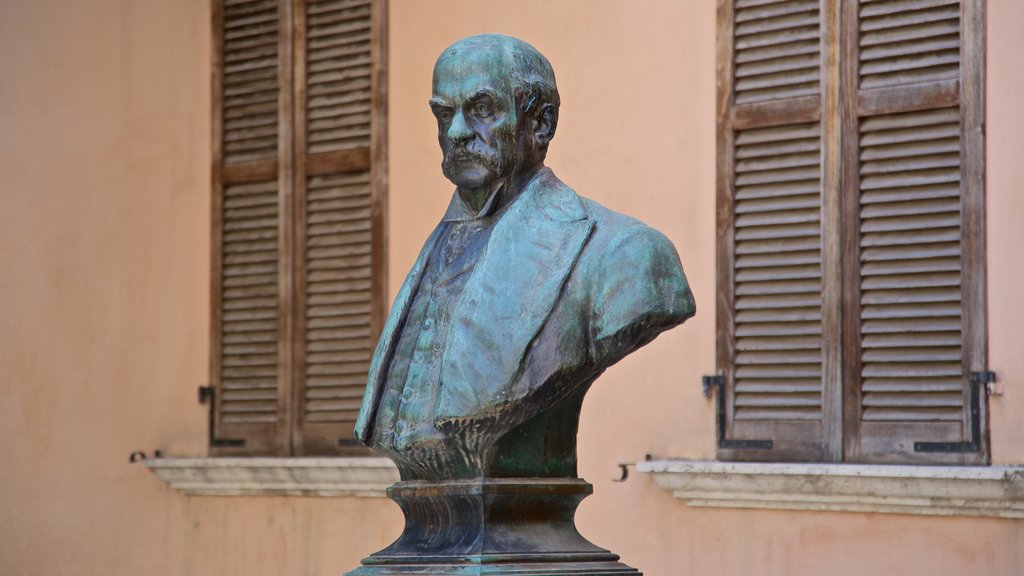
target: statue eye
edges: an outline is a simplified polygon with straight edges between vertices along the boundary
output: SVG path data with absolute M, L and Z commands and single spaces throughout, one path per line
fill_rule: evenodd
M 453 117 L 453 112 L 449 109 L 444 109 L 437 112 L 437 116 L 440 121 L 444 123 L 447 123 L 451 121 Z
M 482 118 L 487 118 L 493 115 L 493 109 L 490 105 L 481 103 L 474 106 L 473 111 L 473 115 Z

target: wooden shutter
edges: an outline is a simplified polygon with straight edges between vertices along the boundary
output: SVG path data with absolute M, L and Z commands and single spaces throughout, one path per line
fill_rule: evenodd
M 971 373 L 985 370 L 983 194 L 983 1 L 941 0 L 720 0 L 719 71 L 719 369 L 724 378 L 724 428 L 720 430 L 719 455 L 724 458 L 973 463 L 987 460 L 984 391 L 971 383 Z
M 849 3 L 846 83 L 851 96 L 847 104 L 856 120 L 847 141 L 846 211 L 844 225 L 848 232 L 846 280 L 852 293 L 845 311 L 847 391 L 845 405 L 847 418 L 846 451 L 849 460 L 972 463 L 985 461 L 988 448 L 977 420 L 984 417 L 984 402 L 972 396 L 970 372 L 985 370 L 983 285 L 983 149 L 981 130 L 982 2 L 950 0 L 863 0 Z
M 294 397 L 296 425 L 294 445 L 297 453 L 342 453 L 361 450 L 352 433 L 366 383 L 370 357 L 382 323 L 384 309 L 383 250 L 384 124 L 385 3 L 366 0 L 309 0 L 296 6 L 297 21 L 305 36 L 296 42 L 296 196 L 302 233 L 296 239 L 301 271 L 297 275 L 296 361 Z
M 825 205 L 826 165 L 835 151 L 824 138 L 823 108 L 832 79 L 823 75 L 824 40 L 835 20 L 818 0 L 769 1 L 763 0 L 721 0 L 719 4 L 719 123 L 718 364 L 725 381 L 725 425 L 719 443 L 719 457 L 734 459 L 828 459 L 837 442 L 828 440 L 833 431 L 827 424 L 838 403 L 826 381 L 834 362 L 823 335 L 825 327 L 835 325 L 835 277 L 826 276 L 835 227 L 826 225 L 834 210 Z M 744 440 L 757 440 L 762 448 L 752 449 Z
M 287 324 L 287 239 L 285 231 L 287 183 L 281 177 L 282 152 L 288 149 L 286 119 L 287 55 L 282 49 L 282 10 L 276 0 L 227 1 L 214 3 L 213 147 L 214 151 L 213 196 L 211 379 L 215 385 L 212 452 L 220 454 L 276 453 L 287 449 L 287 381 L 283 376 L 288 367 Z
M 215 387 L 213 451 L 218 454 L 333 454 L 351 451 L 352 430 L 372 349 L 384 315 L 384 125 L 385 2 L 366 0 L 220 0 L 214 3 L 214 134 L 212 376 Z

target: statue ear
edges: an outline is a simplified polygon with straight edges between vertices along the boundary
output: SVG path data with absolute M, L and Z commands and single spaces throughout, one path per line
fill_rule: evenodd
M 545 102 L 533 116 L 533 134 L 535 141 L 539 147 L 546 148 L 547 145 L 554 137 L 557 125 L 557 110 L 554 105 Z

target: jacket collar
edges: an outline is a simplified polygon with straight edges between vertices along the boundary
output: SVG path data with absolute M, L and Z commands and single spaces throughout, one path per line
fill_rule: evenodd
M 454 309 L 442 364 L 440 392 L 435 413 L 437 421 L 474 415 L 495 404 L 510 400 L 507 394 L 525 356 L 529 343 L 541 329 L 593 228 L 579 197 L 547 168 L 542 168 L 526 185 L 498 222 Z M 365 443 L 371 435 L 376 409 L 385 384 L 384 380 L 397 342 L 396 327 L 401 326 L 427 263 L 444 228 L 443 223 L 430 236 L 401 288 L 386 322 L 371 364 L 365 395 L 356 426 L 357 437 Z

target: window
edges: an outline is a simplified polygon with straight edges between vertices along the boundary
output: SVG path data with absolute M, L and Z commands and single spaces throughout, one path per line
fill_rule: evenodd
M 970 464 L 987 462 L 984 375 L 986 360 L 984 289 L 983 93 L 984 5 L 983 0 L 719 0 L 718 361 L 724 392 L 720 396 L 719 456 L 724 459 Z
M 366 0 L 214 0 L 213 5 L 214 54 L 213 75 L 213 213 L 211 364 L 211 452 L 216 455 L 289 455 L 340 454 L 361 450 L 353 438 L 353 426 L 363 392 L 369 359 L 384 316 L 385 278 L 385 2 Z

